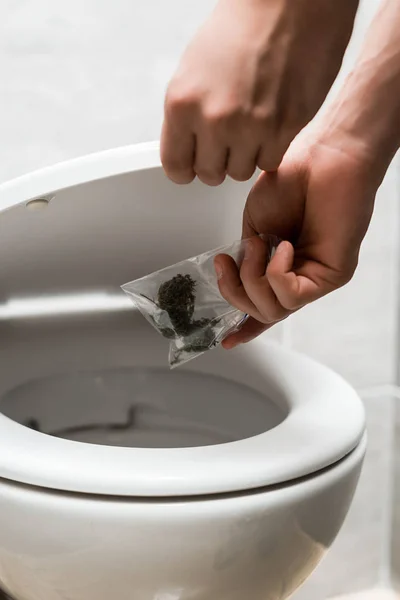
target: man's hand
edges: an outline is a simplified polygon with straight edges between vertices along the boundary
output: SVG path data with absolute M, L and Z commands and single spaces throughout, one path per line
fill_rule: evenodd
M 257 166 L 266 171 L 273 171 L 278 167 L 287 148 L 298 132 L 311 120 L 322 104 L 339 70 L 352 30 L 359 0 L 220 0 L 214 11 L 189 46 L 171 83 L 166 96 L 164 121 L 161 144 L 161 157 L 166 174 L 176 183 L 188 183 L 197 175 L 205 184 L 216 185 L 221 184 L 227 174 L 238 181 L 249 179 Z
M 293 143 L 277 173 L 261 175 L 249 195 L 244 213 L 243 238 L 250 238 L 246 245 L 246 256 L 239 271 L 231 257 L 221 255 L 216 258 L 215 263 L 221 293 L 228 302 L 251 316 L 241 331 L 233 335 L 224 342 L 226 349 L 252 339 L 303 306 L 341 287 L 351 279 L 357 266 L 360 247 L 372 215 L 376 192 L 385 173 L 374 167 L 374 159 L 345 141 L 338 144 L 308 136 L 303 133 Z M 271 261 L 268 265 L 266 244 L 256 235 L 261 233 L 273 233 L 283 239 Z M 351 154 L 344 151 L 345 147 L 352 148 Z

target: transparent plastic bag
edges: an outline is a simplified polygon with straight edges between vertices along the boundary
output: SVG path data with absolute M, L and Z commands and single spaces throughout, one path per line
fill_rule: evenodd
M 169 363 L 171 368 L 181 365 L 217 346 L 232 333 L 239 330 L 249 316 L 229 305 L 220 294 L 214 266 L 214 258 L 220 254 L 230 255 L 239 267 L 243 259 L 245 241 L 236 241 L 231 245 L 207 252 L 183 261 L 134 281 L 123 285 L 122 290 L 130 297 L 134 304 L 142 314 L 162 336 L 170 340 Z M 268 247 L 270 259 L 278 243 L 276 236 L 262 236 Z

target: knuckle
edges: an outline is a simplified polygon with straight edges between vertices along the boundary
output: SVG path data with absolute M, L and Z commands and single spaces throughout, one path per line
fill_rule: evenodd
M 167 114 L 172 114 L 185 112 L 194 108 L 199 102 L 199 94 L 196 89 L 188 87 L 189 86 L 178 84 L 172 84 L 167 91 L 165 103 L 165 110 Z
M 218 125 L 225 122 L 227 120 L 228 116 L 226 112 L 223 108 L 205 108 L 203 112 L 203 117 L 205 121 L 211 125 Z
M 264 130 L 264 133 L 270 133 L 275 130 L 276 117 L 274 113 L 269 106 L 265 106 L 260 105 L 256 106 L 252 109 L 252 120 L 260 127 Z
M 211 125 L 227 125 L 237 121 L 241 115 L 241 111 L 235 103 L 226 101 L 221 101 L 219 102 L 215 102 L 204 107 L 203 112 L 203 119 Z

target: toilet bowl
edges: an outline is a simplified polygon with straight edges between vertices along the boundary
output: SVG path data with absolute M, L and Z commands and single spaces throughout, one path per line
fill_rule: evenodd
M 120 284 L 239 237 L 242 207 L 250 184 L 227 182 L 219 188 L 208 188 L 197 182 L 181 188 L 166 180 L 159 165 L 157 144 L 147 144 L 103 153 L 52 167 L 0 186 L 0 350 L 0 587 L 14 600 L 277 600 L 288 597 L 310 575 L 334 540 L 347 514 L 358 480 L 366 448 L 365 419 L 362 403 L 349 385 L 331 370 L 268 340 L 268 334 L 229 353 L 219 348 L 172 372 L 167 367 L 167 343 L 145 321 L 120 290 Z

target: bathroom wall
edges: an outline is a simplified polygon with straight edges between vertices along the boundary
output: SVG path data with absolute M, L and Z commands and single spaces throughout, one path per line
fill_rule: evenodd
M 148 0 L 144 3 L 127 0 L 72 0 L 57 2 L 50 0 L 2 0 L 0 4 L 0 182 L 37 168 L 94 151 L 158 138 L 162 117 L 163 92 L 182 49 L 214 4 L 215 0 Z M 317 600 L 387 582 L 391 528 L 390 489 L 392 462 L 392 417 L 396 410 L 398 432 L 400 419 L 395 399 L 386 386 L 397 381 L 399 170 L 396 159 L 378 194 L 375 216 L 363 247 L 358 272 L 350 285 L 300 312 L 272 331 L 269 335 L 330 365 L 362 391 L 368 416 L 370 443 L 364 472 L 351 513 L 331 553 L 297 596 L 297 600 Z M 351 67 L 368 24 L 380 0 L 363 0 L 353 40 L 347 54 L 341 80 Z M 400 544 L 394 543 L 393 561 L 400 576 Z M 393 512 L 396 526 L 400 528 L 400 511 Z M 395 489 L 400 507 L 400 482 Z
M 164 90 L 181 52 L 195 30 L 214 5 L 214 0 L 191 1 L 187 0 L 148 0 L 141 2 L 126 0 L 60 0 L 2 0 L 0 4 L 0 71 L 1 75 L 0 98 L 0 123 L 1 141 L 0 182 L 33 169 L 83 154 L 132 143 L 158 139 L 161 124 Z

